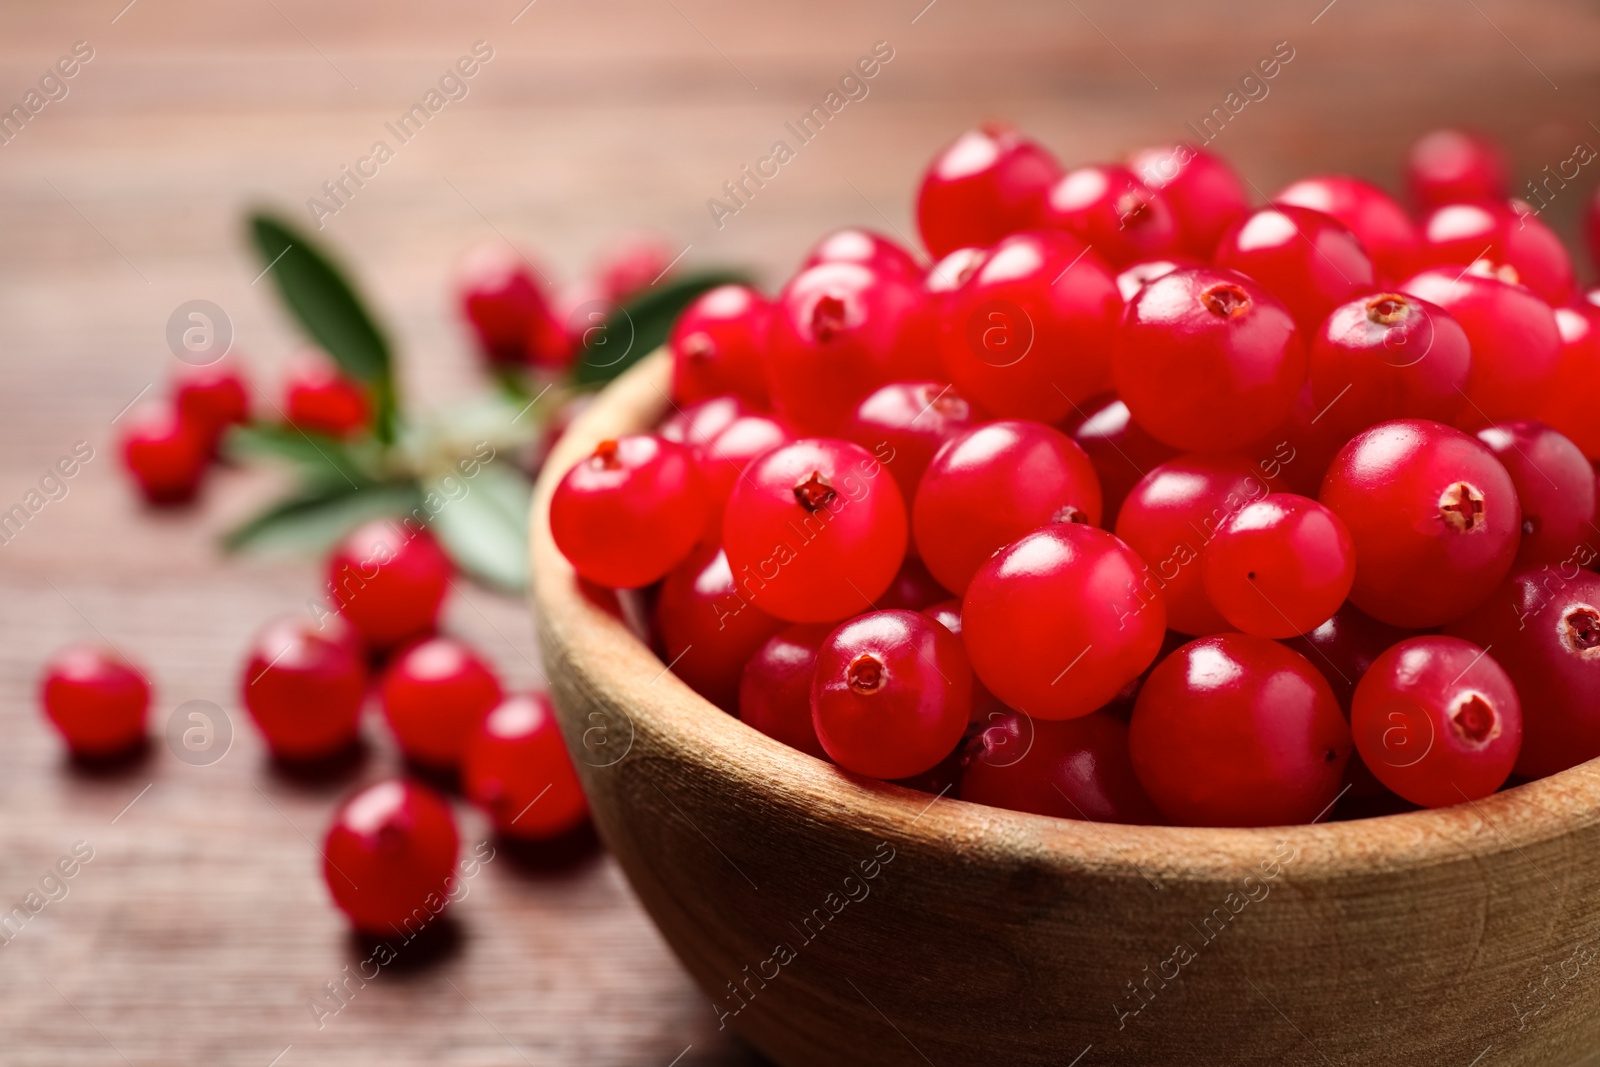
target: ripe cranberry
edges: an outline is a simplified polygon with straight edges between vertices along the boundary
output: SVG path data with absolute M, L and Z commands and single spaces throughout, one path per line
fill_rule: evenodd
M 648 234 L 630 234 L 614 242 L 603 251 L 595 263 L 594 276 L 603 298 L 613 303 L 621 303 L 641 292 L 665 276 L 672 264 L 674 251 L 660 239 Z
M 1382 623 L 1361 611 L 1352 604 L 1346 602 L 1336 613 L 1314 628 L 1283 642 L 1289 647 L 1301 653 L 1327 680 L 1347 718 L 1356 686 L 1374 661 L 1385 651 L 1402 640 L 1415 635 L 1414 631 Z
M 1110 383 L 1110 346 L 1123 305 L 1111 271 L 1097 254 L 1067 233 L 1031 230 L 1004 238 L 942 308 L 940 347 L 947 374 L 963 394 L 983 409 L 1000 416 L 1056 423 L 1081 403 L 1106 390 Z
M 1600 311 L 1554 308 L 1553 312 L 1561 340 L 1561 354 L 1553 390 L 1538 413 L 1538 417 L 1565 435 L 1578 445 L 1590 460 L 1600 460 L 1600 420 L 1593 415 L 1600 406 Z
M 978 268 L 987 256 L 987 249 L 969 246 L 960 248 L 944 256 L 930 268 L 924 278 L 924 291 L 940 305 L 952 293 L 958 290 Z
M 145 735 L 145 719 L 150 697 L 149 685 L 139 671 L 113 650 L 87 645 L 73 645 L 58 651 L 46 664 L 38 686 L 41 707 L 73 754 L 92 758 L 119 754 L 140 745 Z
M 714 543 L 701 546 L 664 578 L 655 607 L 655 631 L 661 643 L 664 660 L 685 684 L 725 711 L 736 713 L 741 673 L 744 663 L 785 624 L 746 602 L 739 593 L 724 552 Z
M 536 840 L 557 837 L 582 825 L 589 815 L 586 799 L 564 744 L 549 698 L 543 693 L 509 695 L 487 715 L 467 745 L 462 760 L 462 778 L 465 795 L 489 813 L 498 832 L 514 838 Z
M 922 560 L 909 553 L 888 590 L 877 599 L 876 607 L 883 610 L 900 609 L 919 611 L 927 609 L 932 605 L 949 600 L 952 594 L 935 579 Z
M 879 273 L 897 273 L 911 280 L 921 282 L 924 272 L 923 267 L 912 253 L 893 240 L 872 230 L 861 228 L 845 228 L 830 233 L 815 245 L 801 264 L 801 271 L 818 264 L 836 262 L 857 263 Z
M 762 409 L 769 403 L 765 364 L 766 339 L 771 314 L 769 301 L 757 290 L 748 286 L 729 284 L 712 289 L 693 300 L 678 317 L 667 343 L 673 359 L 672 397 L 677 404 L 687 404 L 731 393 Z
M 766 367 L 771 398 L 781 418 L 806 433 L 832 433 L 842 426 L 858 403 L 876 388 L 891 381 L 936 377 L 937 363 L 933 350 L 936 323 L 931 304 L 919 281 L 892 272 L 875 271 L 857 263 L 837 262 L 818 264 L 801 272 L 787 284 L 772 307 Z
M 961 641 L 938 623 L 916 611 L 873 611 L 842 624 L 825 639 L 818 651 L 811 687 L 812 716 L 818 739 L 829 756 L 848 771 L 882 779 L 905 778 L 929 770 L 951 752 L 965 731 L 971 707 L 971 671 Z
M 979 568 L 966 593 L 961 614 L 966 645 L 977 677 L 1006 705 L 1039 718 L 1062 719 L 1084 716 L 1105 704 L 1150 665 L 1160 647 L 1166 627 L 1165 603 L 1142 560 L 1126 545 L 1104 530 L 1083 524 L 1057 523 L 1028 534 L 995 554 Z
M 273 755 L 285 760 L 310 760 L 335 754 L 352 745 L 358 737 L 367 679 L 366 669 L 359 645 L 350 629 L 336 618 L 324 629 L 307 619 L 288 617 L 269 624 L 257 635 L 251 645 L 239 680 L 242 699 Z
M 1160 824 L 1161 817 L 1134 773 L 1128 750 L 1128 727 L 1120 720 L 1102 711 L 1068 721 L 1033 720 L 1017 712 L 1009 712 L 980 732 L 977 749 L 961 778 L 959 795 L 962 800 L 1008 809 L 1062 818 L 1129 824 Z
M 1256 441 L 1289 415 L 1306 377 L 1306 355 L 1295 325 L 1284 305 L 1254 280 L 1233 272 L 1208 268 L 1176 271 L 1147 284 L 1128 305 L 1115 339 L 1113 367 L 1117 390 L 1135 419 L 1159 440 L 1181 449 L 1214 451 L 1230 449 Z
M 1094 248 L 1117 269 L 1178 251 L 1178 225 L 1162 194 L 1147 187 L 1132 170 L 1119 164 L 1087 165 L 1068 172 L 1053 186 L 1041 212 L 1039 226 L 1064 229 Z
M 1464 330 L 1447 311 L 1425 301 L 1394 292 L 1360 297 L 1336 308 L 1312 336 L 1309 353 L 1312 402 L 1321 416 L 1351 434 L 1380 422 L 1400 418 L 1423 418 L 1449 423 L 1464 409 L 1473 355 Z
M 248 423 L 250 416 L 248 389 L 244 378 L 233 366 L 215 363 L 203 366 L 187 366 L 175 377 L 173 393 L 175 406 L 181 419 L 201 434 L 213 452 L 221 437 L 230 426 Z
M 1554 314 L 1546 303 L 1528 289 L 1469 269 L 1437 268 L 1419 273 L 1400 287 L 1404 292 L 1442 307 L 1456 319 L 1471 343 L 1472 359 L 1467 388 L 1469 405 L 1460 418 L 1477 420 L 1477 424 L 1525 416 L 1538 409 L 1553 392 L 1561 359 L 1561 337 Z
M 1288 419 L 1258 442 L 1247 447 L 1248 454 L 1262 456 L 1262 469 L 1280 479 L 1286 488 L 1302 495 L 1314 497 L 1319 493 L 1322 479 L 1333 458 L 1351 436 L 1365 428 L 1356 409 L 1344 410 L 1342 399 L 1317 407 L 1309 381 L 1299 394 Z
M 979 567 L 999 549 L 1038 527 L 1065 522 L 1098 526 L 1102 515 L 1100 491 L 1094 468 L 1081 448 L 1062 432 L 1034 422 L 1000 420 L 966 430 L 942 446 L 922 478 L 912 509 L 913 531 L 921 558 L 943 587 L 962 593 Z
M 292 369 L 286 384 L 284 410 L 289 423 L 299 430 L 339 438 L 355 436 L 368 428 L 373 418 L 372 403 L 363 385 L 343 374 L 325 360 L 303 360 Z
M 730 497 L 724 524 L 724 545 L 739 595 L 771 615 L 793 622 L 833 621 L 866 609 L 889 587 L 904 557 L 907 535 L 906 507 L 897 486 L 878 461 L 857 445 L 837 439 L 801 439 L 766 453 L 751 464 Z
M 1321 212 L 1287 205 L 1263 208 L 1236 223 L 1221 239 L 1214 260 L 1217 267 L 1240 272 L 1255 279 L 1283 302 L 1303 334 L 1309 336 L 1335 307 L 1372 289 L 1375 277 L 1373 264 L 1357 238 L 1343 223 Z
M 1265 826 L 1303 824 L 1318 818 L 1336 800 L 1352 744 L 1350 732 L 1326 681 L 1304 657 L 1274 641 L 1246 634 L 1228 633 L 1198 639 L 1178 649 L 1153 670 L 1140 691 L 1130 728 L 1129 743 L 1134 770 L 1157 807 L 1175 823 L 1192 826 Z
M 1325 476 L 1320 498 L 1349 528 L 1359 564 L 1350 598 L 1366 613 L 1393 625 L 1422 628 L 1448 623 L 1478 605 L 1505 576 L 1516 555 L 1522 516 L 1511 477 L 1485 445 L 1460 431 L 1427 420 L 1395 420 L 1370 428 L 1351 440 L 1338 454 Z
M 492 669 L 465 643 L 447 636 L 435 636 L 406 648 L 389 664 L 382 679 L 379 696 L 383 712 L 404 754 L 416 763 L 438 769 L 458 769 L 466 744 L 502 697 L 501 685 Z
M 580 576 L 589 581 L 615 588 L 637 588 L 656 582 L 683 559 L 700 539 L 708 513 L 707 490 L 688 447 L 646 433 L 601 441 L 590 455 L 577 462 L 565 475 L 551 497 L 550 524 L 555 543 Z
M 965 133 L 936 156 L 923 177 L 917 200 L 918 224 L 923 243 L 934 257 L 941 257 L 963 246 L 989 247 L 1007 235 L 1032 225 L 1051 186 L 1061 174 L 1061 166 L 1046 149 L 1008 127 L 993 124 Z
M 1114 397 L 1097 406 L 1089 406 L 1090 415 L 1072 431 L 1072 438 L 1086 453 L 1095 469 L 1102 492 L 1103 516 L 1113 520 L 1130 491 L 1147 472 L 1178 454 L 1176 450 L 1162 443 L 1133 421 L 1124 402 Z
M 908 503 L 914 500 L 919 483 L 932 458 L 944 442 L 981 421 L 981 417 L 954 386 L 936 382 L 895 382 L 879 388 L 860 403 L 844 431 L 844 436 L 882 459 Z
M 1291 184 L 1273 198 L 1273 204 L 1294 206 L 1318 211 L 1337 220 L 1352 232 L 1371 258 L 1380 284 L 1394 284 L 1415 273 L 1419 239 L 1417 229 L 1401 205 L 1379 187 L 1348 175 L 1325 175 L 1302 179 Z
M 1133 156 L 1129 164 L 1148 187 L 1162 193 L 1176 220 L 1183 249 L 1192 255 L 1209 261 L 1223 233 L 1249 210 L 1249 197 L 1243 182 L 1225 161 L 1204 149 L 1179 144 L 1144 149 Z
M 1491 650 L 1514 684 L 1523 709 L 1523 738 L 1515 772 L 1530 779 L 1546 776 L 1600 756 L 1600 577 L 1574 563 L 1518 570 L 1471 613 L 1448 626 L 1447 633 Z M 1583 562 L 1594 562 L 1592 550 Z
M 1317 501 L 1293 494 L 1273 493 L 1228 515 L 1202 553 L 1202 574 L 1206 593 L 1219 612 L 1237 629 L 1258 636 L 1284 638 L 1307 632 L 1329 617 L 1343 604 L 1355 579 L 1356 563 L 1351 536 L 1340 519 Z
M 334 901 L 360 932 L 386 935 L 403 928 L 410 935 L 441 913 L 447 904 L 460 840 L 447 802 L 427 787 L 409 780 L 392 779 L 370 785 L 345 800 L 336 811 L 324 843 L 324 877 Z
M 971 719 L 972 723 L 989 722 L 995 715 L 1010 713 L 974 674 Z M 960 599 L 946 599 L 921 608 L 922 613 L 942 625 L 958 638 L 962 637 L 961 604 Z
M 1436 208 L 1422 222 L 1423 245 L 1420 254 L 1421 264 L 1466 266 L 1482 259 L 1495 268 L 1498 275 L 1523 284 L 1551 305 L 1564 304 L 1572 298 L 1574 290 L 1574 271 L 1570 256 L 1558 237 L 1521 200 L 1508 203 L 1451 204 Z
M 811 712 L 811 682 L 819 648 L 834 628 L 830 624 L 792 625 L 771 637 L 744 665 L 739 688 L 739 718 L 757 730 L 798 750 L 823 760 L 830 760 L 816 735 Z
M 186 503 L 194 498 L 207 465 L 211 442 L 204 431 L 181 417 L 175 407 L 162 403 L 146 407 L 130 416 L 121 429 L 121 452 L 123 463 L 147 503 L 158 506 Z
M 366 647 L 385 650 L 432 632 L 453 572 L 452 563 L 425 529 L 414 530 L 379 519 L 354 530 L 331 552 L 327 568 L 329 593 L 342 614 L 353 625 Z
M 706 539 L 720 541 L 724 510 L 735 483 L 753 460 L 771 449 L 793 440 L 787 430 L 775 420 L 762 415 L 743 415 L 733 420 L 702 443 L 690 446 L 704 487 L 707 507 Z
M 658 430 L 659 436 L 669 441 L 690 446 L 697 449 L 707 444 L 719 433 L 738 418 L 755 413 L 736 395 L 723 395 L 699 401 L 682 408 L 675 407 L 672 414 L 663 420 Z
M 1427 134 L 1412 145 L 1405 161 L 1406 183 L 1414 200 L 1425 208 L 1452 203 L 1503 201 L 1507 195 L 1508 167 L 1504 155 L 1498 146 L 1486 138 L 1456 130 L 1442 129 Z
M 1145 260 L 1126 267 L 1117 274 L 1116 283 L 1119 291 L 1125 302 L 1131 302 L 1145 285 L 1177 270 L 1204 266 L 1203 261 L 1187 256 L 1173 256 L 1171 257 Z
M 1351 716 L 1353 739 L 1366 765 L 1385 786 L 1407 800 L 1428 807 L 1443 807 L 1488 796 L 1500 788 L 1513 769 L 1522 741 L 1523 721 L 1517 692 L 1507 674 L 1483 647 L 1449 636 L 1417 636 L 1398 643 L 1377 659 L 1357 686 Z
M 480 353 L 491 366 L 502 367 L 540 366 L 560 369 L 572 360 L 573 350 L 528 260 L 509 246 L 500 243 L 478 246 L 463 257 L 454 283 L 461 313 L 472 329 Z
M 1476 437 L 1490 448 L 1507 471 L 1516 490 L 1522 514 L 1521 536 L 1516 566 L 1556 563 L 1567 559 L 1597 533 L 1593 524 L 1596 502 L 1595 472 L 1579 447 L 1546 424 L 1532 420 L 1517 420 L 1483 428 Z

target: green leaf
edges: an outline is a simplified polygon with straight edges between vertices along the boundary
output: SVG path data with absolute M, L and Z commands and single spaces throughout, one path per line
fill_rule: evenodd
M 592 313 L 596 323 L 585 332 L 585 344 L 573 371 L 574 380 L 580 385 L 598 385 L 609 381 L 665 343 L 678 316 L 687 305 L 704 292 L 724 284 L 749 283 L 750 277 L 741 271 L 714 270 L 683 275 L 647 290 L 623 304 L 607 311 L 597 306 Z
M 247 426 L 234 426 L 225 438 L 225 452 L 231 459 L 246 460 L 261 458 L 284 461 L 297 469 L 303 479 L 316 483 L 369 484 L 377 480 L 371 468 L 375 457 L 363 456 L 350 444 L 324 435 L 275 424 L 260 423 Z
M 510 592 L 523 592 L 528 582 L 528 512 L 532 489 L 523 477 L 510 466 L 483 466 L 474 478 L 450 478 L 455 495 L 446 492 L 446 483 L 438 482 L 425 486 L 424 506 L 436 511 L 431 526 L 442 546 L 462 570 L 477 579 Z
M 281 219 L 260 211 L 250 216 L 251 237 L 265 273 L 270 276 L 284 302 L 304 331 L 349 375 L 372 388 L 377 409 L 377 432 L 381 440 L 391 441 L 396 403 L 390 349 L 387 341 L 350 281 L 312 239 Z
M 307 488 L 284 499 L 224 535 L 223 545 L 229 552 L 246 549 L 315 552 L 327 551 L 348 532 L 369 519 L 406 513 L 418 507 L 421 498 L 415 485 L 390 484 L 353 487 L 343 481 Z

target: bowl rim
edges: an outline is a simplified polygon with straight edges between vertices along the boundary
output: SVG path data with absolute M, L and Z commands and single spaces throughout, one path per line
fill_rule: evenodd
M 1522 854 L 1525 848 L 1600 821 L 1600 759 L 1465 804 L 1335 822 L 1259 828 L 1223 828 L 1103 824 L 996 808 L 859 777 L 767 736 L 713 705 L 683 683 L 625 621 L 588 594 L 553 542 L 548 523 L 549 498 L 568 467 L 605 437 L 651 430 L 670 406 L 670 356 L 658 348 L 618 377 L 573 421 L 549 454 L 535 486 L 530 523 L 530 604 L 547 651 L 553 642 L 599 697 L 647 721 L 678 755 L 689 753 L 708 770 L 738 773 L 769 783 L 772 801 L 808 810 L 846 811 L 862 828 L 1029 860 L 1048 867 L 1135 868 L 1146 877 L 1233 881 L 1287 840 L 1305 855 L 1296 865 L 1297 877 L 1346 875 L 1354 864 L 1395 869 L 1480 859 L 1488 852 Z M 576 763 L 581 757 L 569 731 L 568 744 Z

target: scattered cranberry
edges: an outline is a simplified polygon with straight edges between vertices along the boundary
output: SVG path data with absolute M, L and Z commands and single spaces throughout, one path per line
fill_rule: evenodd
M 1162 194 L 1147 187 L 1131 169 L 1117 164 L 1083 166 L 1066 173 L 1051 190 L 1040 217 L 1040 225 L 1066 230 L 1095 249 L 1116 268 L 1177 252 L 1179 236 L 1177 223 Z
M 499 243 L 477 247 L 464 257 L 457 273 L 456 290 L 461 312 L 472 329 L 481 354 L 490 365 L 498 367 L 540 366 L 559 369 L 569 363 L 573 353 L 563 326 L 556 317 L 529 261 L 509 246 Z
M 384 715 L 406 757 L 419 764 L 440 770 L 457 769 L 468 740 L 477 732 L 487 714 L 501 701 L 503 691 L 495 674 L 472 649 L 457 639 L 437 635 L 406 648 L 389 664 L 382 679 L 379 696 Z
M 1133 156 L 1129 164 L 1148 187 L 1163 194 L 1175 218 L 1184 251 L 1207 261 L 1211 258 L 1223 233 L 1249 210 L 1249 196 L 1243 182 L 1226 162 L 1206 150 L 1181 144 L 1144 149 Z
M 1384 421 L 1400 418 L 1424 418 L 1449 424 L 1464 408 L 1473 355 L 1464 330 L 1447 311 L 1420 299 L 1395 292 L 1359 297 L 1335 309 L 1312 337 L 1309 353 L 1312 399 L 1319 416 L 1352 433 Z
M 1362 293 L 1370 292 L 1375 280 L 1374 266 L 1356 236 L 1343 224 L 1331 216 L 1306 208 L 1284 205 L 1261 209 L 1235 224 L 1221 239 L 1214 260 L 1217 267 L 1240 272 L 1256 280 L 1285 304 L 1303 335 L 1310 336 L 1335 307 Z
M 113 650 L 78 644 L 58 651 L 47 663 L 40 680 L 40 702 L 44 712 L 74 755 L 93 758 L 119 754 L 140 745 L 145 735 L 145 719 L 150 697 L 149 685 L 137 669 Z
M 1120 720 L 1102 711 L 1068 721 L 1033 720 L 1013 711 L 981 730 L 978 747 L 960 781 L 960 799 L 1002 808 L 1062 818 L 1126 824 L 1159 824 L 1162 819 L 1134 773 L 1128 749 L 1128 727 Z
M 1412 145 L 1405 164 L 1407 186 L 1418 204 L 1429 207 L 1452 203 L 1503 201 L 1508 191 L 1508 165 L 1500 148 L 1486 138 L 1456 130 L 1441 129 L 1424 136 Z
M 246 424 L 251 416 L 247 385 L 242 375 L 231 366 L 215 363 L 203 366 L 186 366 L 175 378 L 173 395 L 176 408 L 181 419 L 200 432 L 212 452 L 229 426 Z
M 1572 261 L 1560 239 L 1519 200 L 1506 204 L 1451 204 L 1436 208 L 1422 223 L 1423 244 L 1420 255 L 1424 264 L 1466 266 L 1482 260 L 1498 269 L 1496 273 L 1523 284 L 1552 306 L 1567 303 L 1574 293 L 1574 271 Z
M 967 132 L 937 155 L 924 175 L 917 199 L 918 224 L 923 243 L 936 258 L 965 246 L 989 247 L 1007 235 L 1032 226 L 1051 186 L 1061 174 L 1060 165 L 1046 149 L 1008 127 L 995 124 Z
M 267 625 L 253 640 L 239 680 L 242 699 L 273 755 L 291 761 L 313 760 L 336 754 L 352 745 L 358 737 L 367 677 L 363 656 L 352 632 L 336 618 L 323 630 L 307 619 L 289 617 Z
M 194 498 L 207 465 L 211 444 L 206 432 L 180 416 L 175 406 L 163 403 L 147 407 L 129 416 L 121 431 L 121 456 L 124 464 L 147 503 L 159 506 L 186 503 Z
M 555 489 L 550 506 L 551 532 L 558 547 L 584 579 L 615 588 L 639 588 L 660 579 L 687 555 L 701 537 L 708 510 L 707 493 L 692 452 L 682 445 L 647 433 L 601 441 L 590 455 L 574 464 Z
M 1298 495 L 1273 493 L 1232 512 L 1203 551 L 1202 572 L 1207 596 L 1228 622 L 1245 633 L 1274 638 L 1292 637 L 1317 627 L 1343 604 L 1355 579 L 1356 563 L 1351 537 L 1343 522 L 1319 502 Z
M 397 931 L 412 936 L 446 908 L 460 840 L 447 802 L 422 784 L 394 778 L 367 787 L 345 800 L 335 813 L 323 847 L 325 880 L 336 904 L 362 933 L 388 935 Z
M 1517 492 L 1522 514 L 1522 532 L 1516 565 L 1554 564 L 1569 559 L 1592 540 L 1600 540 L 1600 530 L 1595 529 L 1596 491 L 1594 470 L 1580 449 L 1566 437 L 1545 424 L 1531 419 L 1502 423 L 1479 430 L 1476 437 L 1490 448 L 1506 469 Z
M 696 298 L 678 317 L 667 343 L 673 359 L 673 400 L 682 405 L 721 395 L 732 394 L 753 405 L 764 408 L 769 400 L 764 358 L 771 305 L 760 292 L 748 286 L 731 284 L 714 288 Z
M 1571 439 L 1591 461 L 1600 460 L 1600 420 L 1593 416 L 1600 408 L 1600 311 L 1556 308 L 1553 312 L 1561 341 L 1561 354 L 1556 373 L 1556 384 L 1537 416 Z
M 513 838 L 535 840 L 557 837 L 584 824 L 588 815 L 587 801 L 562 739 L 549 698 L 541 693 L 509 695 L 484 718 L 481 726 L 467 744 L 462 760 L 462 778 L 465 794 L 489 813 L 498 832 Z
M 432 632 L 453 573 L 453 565 L 426 529 L 414 530 L 388 520 L 376 520 L 354 530 L 332 552 L 327 565 L 328 586 L 332 599 L 369 648 L 383 650 Z
M 857 263 L 875 271 L 897 273 L 911 280 L 920 282 L 925 271 L 912 253 L 890 238 L 871 230 L 859 228 L 847 228 L 832 232 L 816 244 L 801 264 L 801 270 L 823 263 L 842 262 Z
M 655 606 L 655 629 L 662 646 L 663 657 L 672 667 L 673 672 L 696 692 L 729 713 L 736 713 L 741 672 L 745 662 L 785 624 L 747 602 L 740 594 L 724 552 L 713 544 L 700 547 L 664 578 Z
M 861 402 L 844 431 L 844 436 L 880 458 L 896 481 L 907 504 L 914 500 L 918 485 L 933 456 L 944 442 L 981 421 L 981 417 L 955 387 L 942 382 L 894 382 L 878 389 Z
M 1072 438 L 1087 454 L 1096 471 L 1102 492 L 1103 514 L 1107 521 L 1114 520 L 1122 504 L 1132 489 L 1152 468 L 1178 455 L 1177 451 L 1157 440 L 1133 421 L 1126 405 L 1120 399 L 1112 398 L 1097 406 L 1090 405 L 1088 417 L 1072 430 Z
M 1418 636 L 1397 643 L 1376 660 L 1357 687 L 1350 719 L 1355 743 L 1368 768 L 1387 787 L 1405 799 L 1427 807 L 1442 807 L 1490 796 L 1506 781 L 1516 761 L 1522 738 L 1522 715 L 1516 691 L 1506 673 L 1484 648 L 1451 636 Z
M 373 418 L 372 403 L 364 386 L 319 358 L 303 361 L 292 370 L 286 385 L 284 409 L 289 423 L 299 430 L 339 438 L 355 436 L 368 428 Z
M 1352 745 L 1350 732 L 1327 683 L 1304 657 L 1276 642 L 1247 634 L 1228 633 L 1192 640 L 1160 663 L 1142 686 L 1130 726 L 1129 744 L 1134 770 L 1157 807 L 1174 823 L 1192 826 L 1267 826 L 1306 823 L 1319 818 L 1335 802 Z
M 1295 206 L 1320 212 L 1337 220 L 1350 230 L 1370 256 L 1380 284 L 1395 284 L 1415 273 L 1419 241 L 1417 229 L 1401 205 L 1385 192 L 1369 182 L 1345 175 L 1327 175 L 1301 179 L 1282 190 L 1273 199 L 1274 204 Z
M 748 659 L 742 670 L 739 693 L 739 718 L 757 730 L 798 750 L 824 760 L 830 759 L 817 738 L 811 715 L 811 683 L 819 648 L 833 630 L 832 624 L 808 624 L 790 626 L 771 637 Z

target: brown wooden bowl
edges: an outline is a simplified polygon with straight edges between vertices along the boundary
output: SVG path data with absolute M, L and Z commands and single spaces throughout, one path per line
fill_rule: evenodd
M 1315 826 L 1237 830 L 1110 826 L 1014 813 L 856 778 L 771 739 L 718 710 L 679 681 L 624 622 L 613 594 L 580 585 L 548 534 L 548 499 L 561 474 L 600 439 L 653 426 L 668 405 L 669 364 L 659 352 L 614 383 L 562 438 L 535 493 L 532 530 L 533 602 L 560 720 L 603 836 L 663 935 L 708 996 L 707 1011 L 782 1065 L 1138 1064 L 1564 1065 L 1600 1047 L 1596 993 L 1600 962 L 1600 760 L 1460 807 Z

